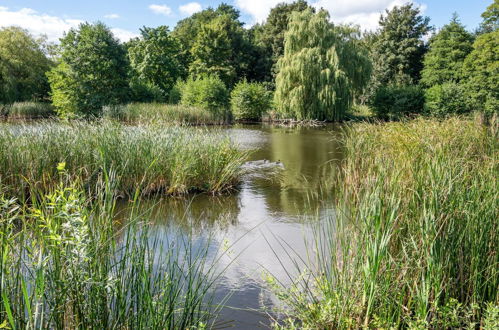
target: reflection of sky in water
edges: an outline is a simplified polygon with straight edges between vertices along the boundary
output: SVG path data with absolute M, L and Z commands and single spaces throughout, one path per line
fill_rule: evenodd
M 220 297 L 231 293 L 228 303 L 232 308 L 223 309 L 222 316 L 223 320 L 234 320 L 234 326 L 239 329 L 253 329 L 263 323 L 268 324 L 268 316 L 249 309 L 258 310 L 261 306 L 275 303 L 275 299 L 262 286 L 264 269 L 284 283 L 291 282 L 287 274 L 296 275 L 296 271 L 281 245 L 289 245 L 287 251 L 307 259 L 306 238 L 312 235 L 311 223 L 331 214 L 330 203 L 331 194 L 316 195 L 333 173 L 336 161 L 341 158 L 341 151 L 334 139 L 334 130 L 330 127 L 318 129 L 310 128 L 292 129 L 263 126 L 245 126 L 227 129 L 227 134 L 243 148 L 252 150 L 251 161 L 267 159 L 271 162 L 282 161 L 285 170 L 278 170 L 279 181 L 267 168 L 255 169 L 245 175 L 240 191 L 228 196 L 214 196 L 200 195 L 187 199 L 168 199 L 144 202 L 143 208 L 152 207 L 154 211 L 152 216 L 156 226 L 160 227 L 167 223 L 173 224 L 185 232 L 192 232 L 201 242 L 211 235 L 212 243 L 211 253 L 213 258 L 223 246 L 230 246 L 229 251 L 220 258 L 219 269 L 227 268 L 217 293 Z M 280 264 L 274 253 L 279 255 L 284 264 Z

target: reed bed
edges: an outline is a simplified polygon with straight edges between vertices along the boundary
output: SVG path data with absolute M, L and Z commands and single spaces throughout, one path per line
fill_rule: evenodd
M 16 103 L 5 105 L 0 105 L 0 116 L 2 116 L 11 119 L 37 119 L 53 117 L 56 115 L 54 109 L 52 105 L 48 103 L 36 102 L 14 102 Z
M 192 106 L 176 105 L 157 103 L 132 103 L 123 105 L 106 106 L 102 109 L 104 118 L 113 119 L 130 123 L 168 123 L 178 125 L 205 125 L 224 124 L 224 119 L 215 118 L 212 113 L 204 109 Z
M 314 241 L 309 243 L 317 253 L 306 262 L 309 266 L 291 288 L 281 286 L 273 280 L 269 281 L 289 308 L 283 310 L 285 317 L 276 327 L 319 329 L 348 328 L 405 328 L 422 329 L 473 328 L 496 329 L 499 325 L 499 262 L 498 245 L 499 193 L 497 175 L 499 171 L 499 141 L 490 128 L 465 119 L 453 118 L 443 121 L 420 119 L 408 122 L 371 124 L 355 124 L 345 129 L 344 139 L 346 154 L 341 173 L 336 179 L 336 189 L 339 196 L 336 203 L 337 215 L 318 225 Z
M 2 328 L 19 329 L 200 329 L 214 327 L 221 305 L 214 303 L 214 293 L 223 270 L 217 269 L 217 259 L 208 257 L 211 245 L 209 239 L 203 239 L 201 243 L 187 234 L 178 233 L 171 229 L 166 232 L 154 232 L 147 221 L 148 215 L 144 213 L 131 212 L 124 223 L 115 223 L 114 177 L 99 183 L 98 195 L 87 197 L 79 184 L 66 185 L 64 177 L 52 193 L 27 204 L 13 198 L 4 192 L 0 193 L 0 324 Z M 70 174 L 61 170 L 62 177 Z
M 83 182 L 87 190 L 92 190 L 96 181 L 112 172 L 116 173 L 116 194 L 129 195 L 139 189 L 142 194 L 162 193 L 169 194 L 185 194 L 191 192 L 199 192 L 220 193 L 234 188 L 239 182 L 242 164 L 246 157 L 246 152 L 240 151 L 223 133 L 199 128 L 173 127 L 161 127 L 153 125 L 128 127 L 117 123 L 103 121 L 90 123 L 79 121 L 64 123 L 47 121 L 30 125 L 3 125 L 0 130 L 0 183 L 8 189 L 12 196 L 24 196 L 30 191 L 29 187 L 33 185 L 43 193 L 49 192 L 59 180 L 58 166 L 63 166 L 71 178 Z

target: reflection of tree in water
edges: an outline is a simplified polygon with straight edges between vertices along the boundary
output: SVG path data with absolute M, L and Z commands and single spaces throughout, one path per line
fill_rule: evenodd
M 331 189 L 327 184 L 333 176 L 342 157 L 341 148 L 338 141 L 338 130 L 332 126 L 328 126 L 323 129 L 300 127 L 302 128 L 273 128 L 270 140 L 270 157 L 272 161 L 280 160 L 285 166 L 281 179 L 282 188 L 267 194 L 267 203 L 271 209 L 281 211 L 291 215 L 297 215 L 310 214 L 316 212 L 322 200 L 326 202 L 331 198 Z
M 174 198 L 170 197 L 159 199 L 150 199 L 141 201 L 139 205 L 134 205 L 136 215 L 142 213 L 145 219 L 155 225 L 173 225 L 187 232 L 201 233 L 203 230 L 215 228 L 218 229 L 224 229 L 236 221 L 239 211 L 239 207 L 237 194 L 224 195 L 220 196 L 213 196 L 201 194 L 187 198 Z M 121 222 L 126 221 L 132 211 L 133 207 L 132 203 L 123 202 L 118 205 L 116 215 L 116 221 Z

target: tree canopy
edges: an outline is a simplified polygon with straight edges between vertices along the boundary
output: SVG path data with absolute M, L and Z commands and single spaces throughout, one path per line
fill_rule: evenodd
M 61 63 L 48 74 L 53 102 L 60 114 L 97 115 L 101 110 L 103 105 L 124 102 L 128 95 L 128 83 L 127 79 L 128 65 L 124 48 L 114 36 L 108 27 L 101 23 L 92 24 L 83 23 L 76 29 L 71 29 L 61 40 Z
M 380 28 L 372 46 L 371 55 L 373 62 L 373 85 L 406 84 L 417 83 L 420 77 L 420 73 L 423 66 L 422 60 L 426 50 L 426 46 L 422 38 L 431 30 L 428 17 L 423 17 L 420 12 L 420 9 L 413 4 L 409 3 L 402 6 L 396 6 L 391 10 L 382 15 L 379 22 Z
M 278 73 L 276 79 L 275 103 L 281 116 L 302 119 L 339 120 L 349 108 L 355 91 L 363 88 L 369 79 L 370 71 L 370 62 L 357 43 L 344 39 L 338 31 L 329 20 L 329 15 L 325 10 L 315 14 L 311 9 L 301 12 L 294 12 L 285 36 L 285 42 L 284 55 L 278 61 Z
M 458 82 L 463 76 L 462 68 L 464 60 L 473 48 L 473 37 L 458 20 L 457 16 L 454 16 L 450 23 L 446 25 L 435 35 L 430 39 L 429 49 L 424 58 L 424 67 L 421 73 L 421 81 L 424 85 L 429 87 L 447 82 Z
M 45 54 L 44 48 L 45 39 L 36 39 L 26 30 L 16 27 L 0 28 L 0 103 L 11 103 L 17 101 L 24 101 L 43 98 L 48 95 L 49 87 L 45 72 L 49 70 L 52 64 Z
M 128 54 L 133 73 L 137 75 L 140 80 L 148 84 L 159 88 L 163 93 L 166 96 L 179 77 L 184 76 L 184 68 L 179 57 L 181 46 L 177 39 L 172 36 L 167 26 L 160 26 L 156 28 L 150 28 L 144 27 L 141 31 L 141 38 L 131 43 L 128 49 Z

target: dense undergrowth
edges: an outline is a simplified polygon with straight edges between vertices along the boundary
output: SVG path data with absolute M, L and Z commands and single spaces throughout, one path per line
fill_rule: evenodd
M 293 287 L 283 287 L 270 278 L 270 283 L 288 308 L 284 309 L 285 321 L 276 326 L 315 329 L 356 328 L 473 328 L 496 329 L 499 324 L 499 264 L 498 245 L 499 193 L 497 177 L 499 170 L 499 144 L 496 131 L 470 120 L 454 118 L 442 121 L 420 119 L 408 122 L 374 124 L 355 124 L 346 128 L 344 140 L 346 152 L 341 175 L 336 179 L 337 203 L 337 215 L 318 226 L 313 245 L 317 254 Z
M 55 122 L 48 121 L 31 125 L 4 125 L 0 130 L 0 183 L 6 187 L 12 196 L 22 197 L 30 192 L 29 186 L 34 186 L 43 193 L 50 192 L 58 183 L 58 164 L 63 163 L 68 174 L 72 179 L 81 181 L 91 191 L 97 181 L 112 172 L 116 173 L 116 189 L 118 194 L 131 195 L 138 189 L 144 194 L 160 193 L 173 194 L 184 194 L 190 192 L 200 192 L 219 193 L 233 188 L 239 183 L 241 166 L 246 157 L 246 153 L 239 150 L 224 134 L 200 128 L 192 128 L 152 125 L 130 127 L 110 122 Z

